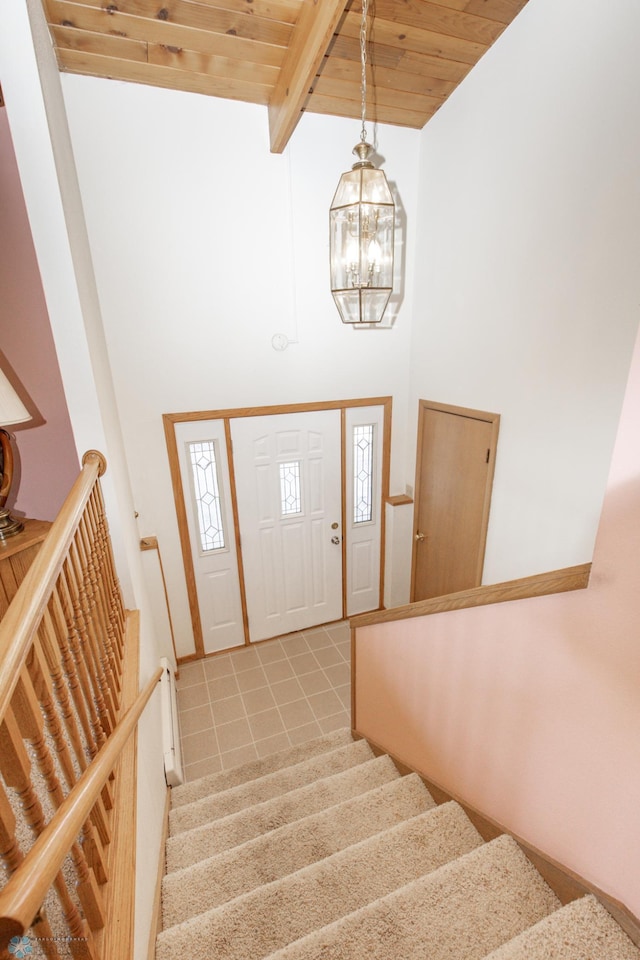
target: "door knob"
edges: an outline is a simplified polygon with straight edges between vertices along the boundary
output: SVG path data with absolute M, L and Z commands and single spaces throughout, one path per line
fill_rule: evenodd
M 339 545 L 342 539 L 338 536 L 333 536 L 331 539 L 331 543 L 337 545 Z
M 421 542 L 425 540 L 426 539 L 426 535 L 418 530 L 415 535 L 415 540 L 419 542 Z

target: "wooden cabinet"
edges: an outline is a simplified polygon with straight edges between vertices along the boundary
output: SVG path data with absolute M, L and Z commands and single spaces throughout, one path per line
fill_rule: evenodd
M 29 568 L 51 526 L 51 522 L 38 520 L 26 519 L 24 523 L 24 530 L 18 534 L 0 544 L 0 618 L 2 618 Z

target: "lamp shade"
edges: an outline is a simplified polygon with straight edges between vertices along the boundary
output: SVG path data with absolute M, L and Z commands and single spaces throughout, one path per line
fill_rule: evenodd
M 332 294 L 344 323 L 377 323 L 381 321 L 392 291 L 395 211 L 392 195 L 384 172 L 375 168 L 367 158 L 372 149 L 367 143 L 360 143 L 354 150 L 361 158 L 350 171 L 342 175 L 330 209 L 330 261 Z
M 25 422 L 31 419 L 31 416 L 18 396 L 5 374 L 0 369 L 0 426 L 10 425 Z

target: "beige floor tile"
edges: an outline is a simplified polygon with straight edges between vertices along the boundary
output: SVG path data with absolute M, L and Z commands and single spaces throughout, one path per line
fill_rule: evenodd
M 337 650 L 338 650 L 345 661 L 349 664 L 351 657 L 351 646 L 350 642 L 346 643 L 340 643 L 335 645 Z
M 332 687 L 334 688 L 350 683 L 350 668 L 349 664 L 343 662 L 332 666 L 325 667 L 324 671 L 330 682 Z
M 204 671 L 206 679 L 210 681 L 225 676 L 233 675 L 234 672 L 231 658 L 227 655 L 216 657 L 212 657 L 204 661 Z
M 262 644 L 258 644 L 255 649 L 261 662 L 265 664 L 284 659 L 286 655 L 279 640 L 271 641 Z
M 283 681 L 271 684 L 271 690 L 277 705 L 289 703 L 303 698 L 304 693 L 297 679 L 293 678 Z
M 221 725 L 236 720 L 246 718 L 246 712 L 243 699 L 239 694 L 232 697 L 215 701 L 212 705 L 214 724 Z
M 300 743 L 306 742 L 322 735 L 321 728 L 317 722 L 312 722 L 290 730 L 288 734 L 292 744 L 293 745 Z
M 304 653 L 308 653 L 310 649 L 305 639 L 302 635 L 292 635 L 294 636 L 286 637 L 280 641 L 285 653 L 288 657 L 293 657 Z
M 180 727 L 183 736 L 189 736 L 211 728 L 213 727 L 213 717 L 210 703 L 208 701 L 206 704 L 186 710 L 182 713 Z
M 185 687 L 180 687 L 177 692 L 179 709 L 187 711 L 196 707 L 210 703 L 208 685 L 203 682 Z
M 216 732 L 221 753 L 225 753 L 247 745 L 252 743 L 252 736 L 247 719 L 239 719 L 216 727 Z
M 343 703 L 333 690 L 330 690 L 309 696 L 308 700 L 316 719 L 320 719 L 337 713 L 343 709 Z
M 226 752 L 221 755 L 221 760 L 223 769 L 229 769 L 258 758 L 258 754 L 254 744 L 250 744 L 239 748 Z
M 326 628 L 319 627 L 180 666 L 178 693 L 185 777 L 189 780 L 285 749 L 292 744 L 304 742 L 341 727 L 350 727 L 351 690 L 350 685 L 350 632 L 347 624 L 336 624 Z
M 279 708 L 286 730 L 290 732 L 292 729 L 314 721 L 316 718 L 309 704 L 306 699 L 302 699 L 290 703 L 282 704 Z
M 257 652 L 254 648 L 245 648 L 241 650 L 230 654 L 230 658 L 236 673 L 260 666 L 261 662 Z
M 217 678 L 209 682 L 210 697 L 213 702 L 237 695 L 241 692 L 235 675 Z
M 219 772 L 222 768 L 222 764 L 220 755 L 216 753 L 215 755 L 195 762 L 185 767 L 185 782 L 193 781 L 207 775 Z
M 198 733 L 188 736 L 183 736 L 182 741 L 182 753 L 185 766 L 189 766 L 192 764 L 213 756 L 219 755 L 218 743 L 213 729 Z
M 238 673 L 236 677 L 240 691 L 243 693 L 248 691 L 267 686 L 267 677 L 261 665 Z
M 179 678 L 176 682 L 179 689 L 195 684 L 204 682 L 205 678 L 203 667 L 203 661 L 191 662 L 179 665 Z
M 287 749 L 291 744 L 288 736 L 286 732 L 257 741 L 255 745 L 259 756 L 260 757 L 268 756 Z
M 310 649 L 313 651 L 333 646 L 333 642 L 327 633 L 323 630 L 319 630 L 312 633 L 305 633 L 305 638 Z
M 351 726 L 349 714 L 344 709 L 338 713 L 328 717 L 321 718 L 318 722 L 323 734 L 326 734 L 338 729 Z
M 333 646 L 314 651 L 314 655 L 322 667 L 325 667 L 345 662 L 339 651 Z
M 267 710 L 249 717 L 249 724 L 254 741 L 258 741 L 278 734 L 285 733 L 285 727 L 279 711 L 275 708 Z
M 295 676 L 291 662 L 287 659 L 264 664 L 263 669 L 267 677 L 269 683 L 273 683 L 290 678 Z
M 275 706 L 275 701 L 269 687 L 265 686 L 260 688 L 243 693 L 242 697 L 247 714 L 249 716 L 271 708 Z
M 294 656 L 289 659 L 289 663 L 295 675 L 299 676 L 318 670 L 318 661 L 310 651 L 309 652 Z
M 323 670 L 317 668 L 314 672 L 299 677 L 298 681 L 304 691 L 305 695 L 315 694 L 331 688 L 331 683 L 328 677 Z
M 330 625 L 324 628 L 335 643 L 344 642 L 350 640 L 351 633 L 349 621 L 342 622 Z

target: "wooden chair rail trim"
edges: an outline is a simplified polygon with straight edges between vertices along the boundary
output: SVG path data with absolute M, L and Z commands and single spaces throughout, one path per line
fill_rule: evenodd
M 134 702 L 68 795 L 0 893 L 0 950 L 7 945 L 12 936 L 23 935 L 30 926 L 67 853 L 80 831 L 129 738 L 136 729 L 138 721 L 162 674 L 162 669 L 158 668 L 147 685 Z
M 463 591 L 384 610 L 363 614 L 350 618 L 350 625 L 352 629 L 380 623 L 391 622 L 455 610 L 536 597 L 587 588 L 589 581 L 591 562 L 545 573 L 492 585 L 482 586 Z
M 29 650 L 34 635 L 72 542 L 86 505 L 97 479 L 104 471 L 104 458 L 96 451 L 90 451 L 83 457 L 83 467 L 49 532 L 0 624 L 0 718 L 4 717 Z
M 625 905 L 570 869 L 549 856 L 514 833 L 494 819 L 485 814 L 439 784 L 422 771 L 406 763 L 356 729 L 352 729 L 352 734 L 355 739 L 367 741 L 376 755 L 388 754 L 402 775 L 417 773 L 438 805 L 453 800 L 461 806 L 484 840 L 488 841 L 502 834 L 507 834 L 515 839 L 522 850 L 557 896 L 563 905 L 587 894 L 593 894 L 616 921 L 635 944 L 640 947 L 640 920 Z

